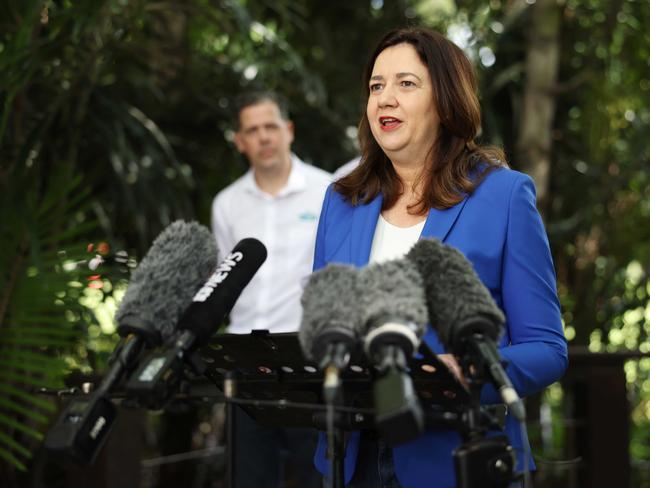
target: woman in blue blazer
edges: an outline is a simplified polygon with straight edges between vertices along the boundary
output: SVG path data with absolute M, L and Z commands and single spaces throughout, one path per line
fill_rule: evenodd
M 547 238 L 536 206 L 534 185 L 527 175 L 508 169 L 500 149 L 480 147 L 474 142 L 480 126 L 480 111 L 472 68 L 463 51 L 439 34 L 421 27 L 390 31 L 379 43 L 371 57 L 365 76 L 368 99 L 366 112 L 360 124 L 361 164 L 350 174 L 332 185 L 326 193 L 317 234 L 314 265 L 315 271 L 330 263 L 348 263 L 357 266 L 402 256 L 419 237 L 435 237 L 463 252 L 506 316 L 506 328 L 499 347 L 510 379 L 521 397 L 533 394 L 559 379 L 567 366 L 567 354 L 555 284 L 555 275 Z M 414 441 L 391 449 L 369 434 L 352 433 L 347 443 L 344 464 L 347 487 L 456 487 L 452 451 L 462 443 L 458 432 L 451 430 L 430 430 Z M 505 431 L 518 456 L 518 470 L 522 470 L 522 442 L 518 423 L 508 415 Z M 457 370 L 455 359 L 446 353 L 434 330 L 429 328 L 424 339 L 431 349 Z M 314 459 L 320 471 L 327 475 L 329 468 L 323 436 Z M 495 388 L 488 385 L 482 390 L 482 403 L 501 403 Z

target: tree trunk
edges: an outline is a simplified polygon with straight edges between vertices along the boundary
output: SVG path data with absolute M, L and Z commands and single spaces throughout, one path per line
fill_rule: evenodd
M 517 150 L 519 161 L 523 170 L 533 177 L 537 188 L 539 210 L 544 214 L 548 203 L 548 192 L 551 160 L 552 138 L 552 127 L 555 109 L 555 101 L 554 88 L 557 82 L 559 58 L 560 34 L 560 8 L 557 0 L 537 0 L 530 12 L 528 43 L 525 67 L 525 83 L 523 95 L 519 137 L 517 143 Z

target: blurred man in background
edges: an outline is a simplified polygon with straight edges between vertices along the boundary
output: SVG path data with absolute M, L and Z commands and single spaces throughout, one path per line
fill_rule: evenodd
M 325 191 L 332 178 L 329 173 L 302 162 L 291 150 L 295 128 L 289 119 L 286 102 L 276 94 L 269 92 L 256 92 L 240 95 L 235 102 L 238 126 L 234 141 L 238 150 L 246 157 L 250 165 L 249 171 L 217 195 L 212 204 L 212 226 L 222 258 L 243 238 L 254 237 L 260 240 L 268 249 L 268 258 L 242 293 L 231 313 L 228 332 L 242 334 L 257 330 L 268 330 L 272 332 L 295 332 L 300 327 L 302 283 L 311 272 L 317 224 Z M 316 442 L 316 431 L 309 429 L 272 429 L 259 426 L 243 410 L 236 408 L 235 486 L 239 487 L 274 488 L 281 486 L 282 452 L 289 452 L 299 487 L 321 487 L 321 478 L 313 466 L 312 458 Z

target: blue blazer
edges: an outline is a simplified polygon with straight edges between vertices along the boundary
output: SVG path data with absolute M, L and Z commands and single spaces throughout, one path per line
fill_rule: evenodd
M 506 371 L 521 397 L 535 393 L 559 379 L 567 367 L 567 352 L 556 289 L 556 278 L 547 238 L 536 204 L 534 184 L 527 175 L 508 169 L 497 169 L 488 175 L 472 194 L 453 207 L 445 210 L 430 209 L 421 237 L 434 237 L 460 250 L 472 263 L 478 275 L 506 316 L 506 326 L 499 352 L 508 364 Z M 381 195 L 366 205 L 352 206 L 330 186 L 326 192 L 318 228 L 315 251 L 314 271 L 334 262 L 364 267 L 368 262 L 375 228 L 382 206 Z M 458 432 L 451 430 L 429 430 L 416 440 L 394 448 L 393 454 L 397 477 L 404 488 L 428 487 L 451 488 L 456 486 L 452 451 L 462 443 Z M 347 445 L 344 463 L 346 485 L 352 479 L 359 443 L 359 432 L 351 434 Z M 507 416 L 505 432 L 518 455 L 518 470 L 522 469 L 522 443 L 519 426 L 513 417 Z M 329 462 L 325 456 L 326 449 L 325 438 L 321 435 L 315 457 L 315 464 L 321 473 L 329 474 Z M 445 352 L 434 330 L 429 328 L 423 339 L 436 354 Z M 500 396 L 490 384 L 482 392 L 482 402 L 487 403 L 501 403 Z

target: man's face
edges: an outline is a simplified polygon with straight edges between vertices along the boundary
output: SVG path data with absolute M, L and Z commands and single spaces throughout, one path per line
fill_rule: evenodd
M 246 107 L 239 113 L 239 129 L 234 139 L 238 150 L 247 157 L 252 168 L 257 171 L 268 171 L 280 169 L 290 164 L 290 149 L 294 136 L 293 122 L 283 119 L 277 105 L 271 101 L 263 101 L 257 104 Z

